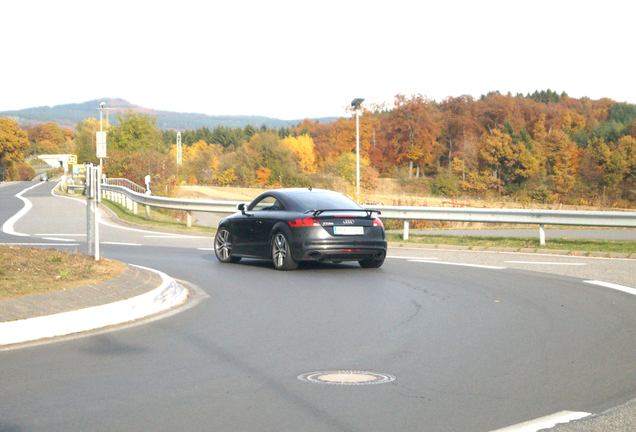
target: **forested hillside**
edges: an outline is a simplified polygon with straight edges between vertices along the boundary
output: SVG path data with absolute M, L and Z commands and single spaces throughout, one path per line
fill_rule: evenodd
M 573 98 L 547 90 L 525 95 L 490 93 L 476 100 L 468 96 L 450 97 L 439 103 L 420 96 L 396 96 L 394 104 L 388 107 L 366 107 L 360 119 L 363 189 L 373 191 L 380 176 L 397 179 L 401 191 L 419 195 L 468 196 L 492 199 L 504 198 L 526 203 L 561 203 L 603 206 L 633 207 L 636 200 L 636 105 L 601 99 Z M 305 120 L 289 127 L 221 127 L 183 130 L 183 166 L 176 167 L 176 130 L 160 130 L 155 117 L 132 112 L 120 116 L 118 125 L 107 125 L 109 157 L 104 166 L 109 176 L 123 176 L 139 182 L 149 172 L 162 193 L 168 193 L 177 183 L 273 187 L 302 186 L 326 187 L 351 193 L 355 178 L 355 122 L 353 118 L 341 118 L 329 123 Z M 0 122 L 0 158 L 10 177 L 16 177 L 23 157 L 40 152 L 76 152 L 81 162 L 94 161 L 94 136 L 99 126 L 96 118 L 85 118 L 70 131 L 50 122 L 23 130 L 8 118 Z

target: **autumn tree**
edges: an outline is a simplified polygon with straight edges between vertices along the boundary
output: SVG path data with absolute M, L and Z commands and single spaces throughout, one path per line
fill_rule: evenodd
M 220 166 L 220 158 L 222 151 L 221 145 L 208 144 L 201 139 L 190 146 L 183 146 L 183 167 L 180 176 L 189 180 L 193 179 L 200 184 L 211 184 L 218 173 Z M 176 146 L 171 147 L 171 153 L 176 163 Z
M 389 122 L 386 126 L 385 134 L 387 140 L 399 148 L 399 160 L 406 160 L 409 164 L 409 176 L 416 165 L 416 177 L 420 172 L 420 166 L 430 171 L 435 168 L 442 149 L 437 140 L 441 127 L 440 119 L 431 102 L 419 95 L 409 99 L 402 95 L 398 95 L 395 99 L 395 105 Z
M 156 119 L 153 117 L 132 112 L 128 112 L 118 118 L 119 124 L 111 128 L 108 132 L 108 141 L 109 149 L 124 151 L 151 150 L 162 152 L 166 151 L 168 147 L 164 145 L 161 133 L 156 126 Z
M 567 194 L 573 187 L 575 183 L 577 169 L 580 157 L 579 151 L 576 145 L 565 133 L 560 130 L 553 130 L 546 139 L 546 153 L 547 173 L 555 192 L 561 195 Z
M 8 118 L 0 118 L 0 178 L 4 179 L 27 180 L 29 175 L 34 176 L 35 174 L 33 170 L 25 173 L 21 168 L 24 164 L 24 153 L 27 149 L 29 144 L 27 133 L 19 127 L 17 123 L 13 120 Z M 19 174 L 22 170 L 22 175 Z
M 78 161 L 80 163 L 98 163 L 98 160 L 96 156 L 96 133 L 99 129 L 99 123 L 97 119 L 93 118 L 86 118 L 77 124 L 75 128 L 74 143 L 76 149 Z
M 304 172 L 309 174 L 317 172 L 315 149 L 313 140 L 307 133 L 296 137 L 290 135 L 282 140 L 282 145 L 286 148 L 297 158 L 300 169 Z
M 28 136 L 31 144 L 29 153 L 34 154 L 65 154 L 74 153 L 73 136 L 73 132 L 68 129 L 62 128 L 55 123 L 49 122 L 50 123 L 39 124 L 28 129 Z

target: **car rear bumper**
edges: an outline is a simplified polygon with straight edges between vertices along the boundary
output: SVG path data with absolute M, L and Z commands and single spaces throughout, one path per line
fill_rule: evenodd
M 305 241 L 295 244 L 292 253 L 295 259 L 299 261 L 356 261 L 364 259 L 374 258 L 381 259 L 386 255 L 387 247 L 387 242 L 383 240 L 362 240 L 344 239 L 340 241 L 335 241 L 333 239 L 326 241 L 317 240 L 311 241 Z

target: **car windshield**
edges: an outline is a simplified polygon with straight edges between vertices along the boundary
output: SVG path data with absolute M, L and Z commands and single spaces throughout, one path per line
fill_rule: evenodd
M 300 209 L 304 211 L 311 210 L 340 209 L 356 209 L 360 208 L 355 202 L 343 195 L 338 193 L 318 192 L 309 192 L 293 194 L 292 199 Z

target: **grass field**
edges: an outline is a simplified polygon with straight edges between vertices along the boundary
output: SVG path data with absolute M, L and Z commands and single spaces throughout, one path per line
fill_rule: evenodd
M 186 233 L 199 232 L 209 234 L 217 231 L 212 228 L 197 225 L 193 225 L 191 228 L 187 228 L 184 223 L 178 220 L 176 211 L 160 211 L 156 209 L 152 209 L 150 213 L 150 219 L 146 219 L 143 215 L 135 215 L 119 204 L 106 200 L 102 200 L 102 204 L 112 211 L 122 221 L 148 228 L 153 228 L 167 230 L 182 233 Z M 143 214 L 143 210 L 139 211 Z
M 69 253 L 51 249 L 44 249 L 10 246 L 0 246 L 0 298 L 9 298 L 24 295 L 35 294 L 66 289 L 106 281 L 120 275 L 127 268 L 124 263 L 107 259 L 96 262 L 93 257 L 77 253 Z
M 544 246 L 540 246 L 537 238 L 486 237 L 472 236 L 418 235 L 410 235 L 407 243 L 402 240 L 401 234 L 393 233 L 388 233 L 387 238 L 389 241 L 410 244 L 419 244 L 436 245 L 438 244 L 480 248 L 510 248 L 519 250 L 524 249 L 563 250 L 570 251 L 593 252 L 612 252 L 626 254 L 636 254 L 636 241 L 602 240 L 568 239 L 549 239 Z

